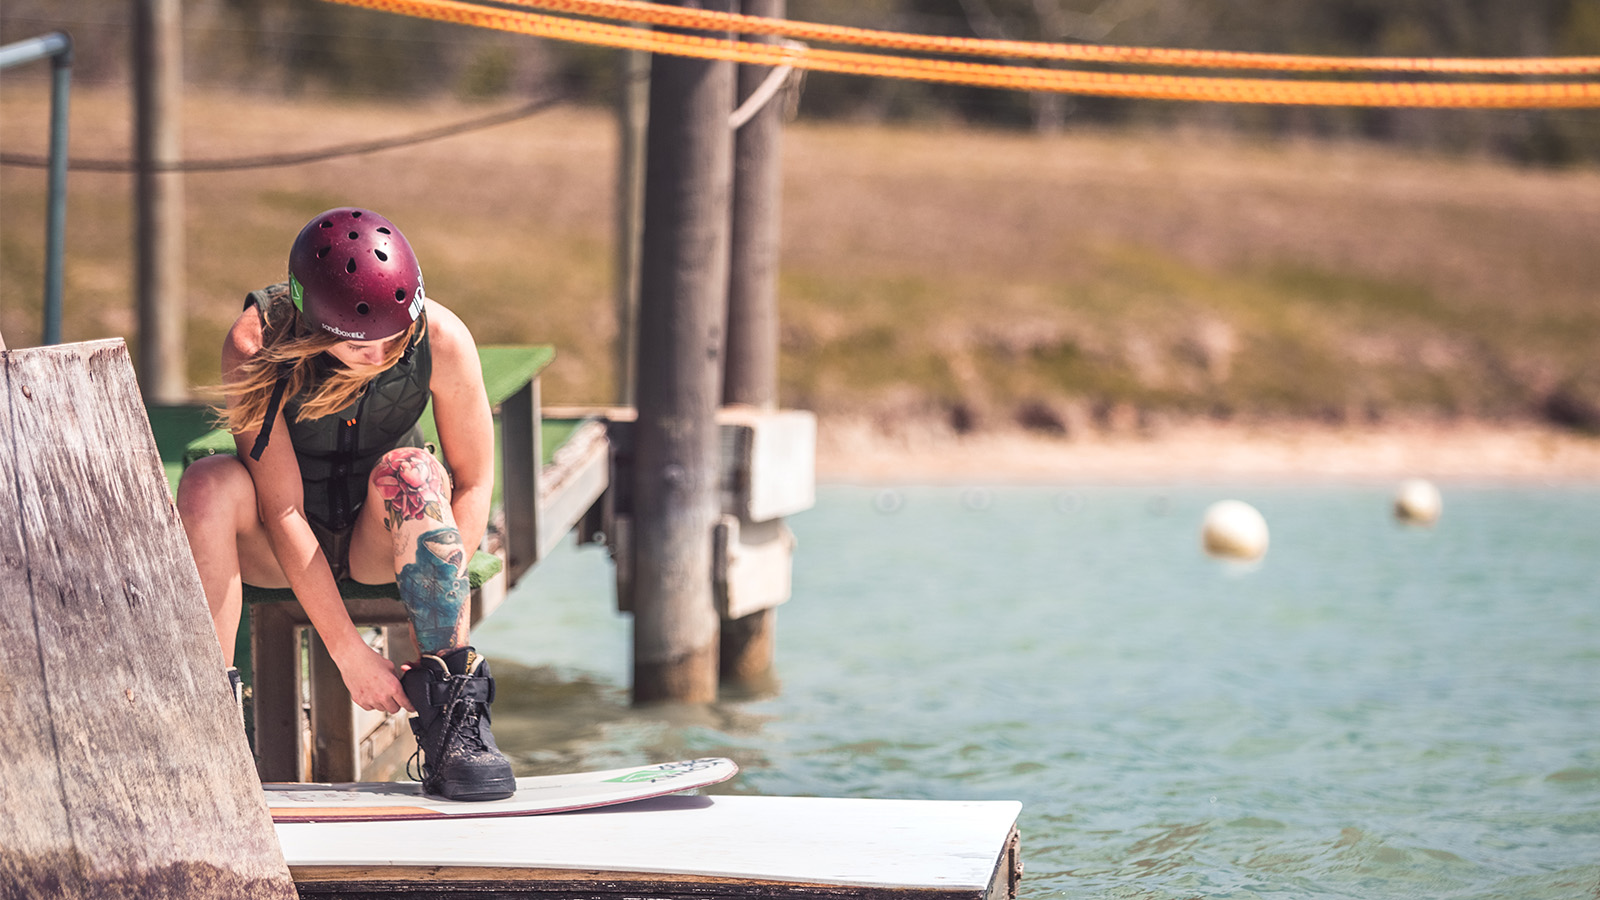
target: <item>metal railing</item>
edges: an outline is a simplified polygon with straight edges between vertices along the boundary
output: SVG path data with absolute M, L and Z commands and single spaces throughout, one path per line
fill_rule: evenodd
M 69 99 L 73 47 L 71 37 L 63 32 L 54 32 L 43 36 L 0 46 L 0 70 L 46 58 L 52 61 L 52 77 L 46 233 L 46 261 L 42 344 L 55 344 L 61 341 L 64 238 L 67 200 L 66 189 Z

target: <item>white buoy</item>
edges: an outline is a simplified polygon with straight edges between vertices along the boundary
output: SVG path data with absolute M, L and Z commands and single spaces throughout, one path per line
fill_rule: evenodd
M 1418 525 L 1433 525 L 1438 519 L 1442 510 L 1442 500 L 1439 490 L 1431 483 L 1422 479 L 1409 479 L 1401 484 L 1394 500 L 1394 516 L 1403 523 Z
M 1267 525 L 1261 514 L 1249 504 L 1236 500 L 1224 500 L 1210 505 L 1205 514 L 1202 529 L 1204 551 L 1215 557 L 1247 561 L 1259 559 L 1267 550 L 1269 538 Z

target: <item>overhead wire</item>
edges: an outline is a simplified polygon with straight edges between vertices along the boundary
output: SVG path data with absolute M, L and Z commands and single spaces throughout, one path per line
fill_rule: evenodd
M 1435 58 L 1323 56 L 1029 41 L 914 34 L 673 6 L 641 0 L 497 0 L 503 4 L 590 17 L 696 30 L 784 36 L 795 40 L 856 45 L 914 52 L 1113 64 L 1218 69 L 1254 69 L 1288 71 L 1363 71 L 1550 76 L 1600 73 L 1600 57 L 1508 58 Z
M 544 112 L 570 99 L 565 93 L 557 93 L 505 110 L 400 136 L 346 144 L 314 150 L 209 160 L 188 160 L 152 163 L 149 170 L 159 172 L 206 172 L 233 171 L 298 165 L 410 146 L 479 130 L 529 117 Z M 133 161 L 124 159 L 69 159 L 68 168 L 82 171 L 129 172 L 139 168 Z M 41 168 L 48 164 L 47 158 L 39 155 L 0 153 L 0 165 Z
M 1413 81 L 1348 81 L 1143 74 L 980 63 L 827 49 L 793 44 L 771 44 L 647 29 L 449 0 L 329 0 L 341 4 L 552 39 L 706 59 L 840 73 L 1039 92 L 1177 101 L 1296 105 L 1455 108 L 1586 108 L 1600 106 L 1600 82 L 1497 83 Z M 625 0 L 516 0 L 523 5 L 617 6 Z M 680 8 L 640 3 L 628 9 L 655 17 Z M 1570 62 L 1570 71 L 1600 71 L 1600 62 L 1577 58 Z M 705 22 L 706 11 L 683 11 L 698 13 L 685 21 Z
M 1264 104 L 1434 108 L 1571 109 L 1600 107 L 1600 83 L 1573 81 L 1515 82 L 1353 81 L 1162 75 L 979 63 L 810 47 L 801 40 L 913 52 L 1112 65 L 1333 73 L 1382 72 L 1395 74 L 1548 77 L 1600 74 L 1600 57 L 1510 58 L 1430 58 L 1318 56 L 1024 41 L 914 34 L 672 6 L 640 0 L 499 0 L 506 5 L 629 22 L 621 25 L 451 0 L 328 0 L 346 5 L 571 42 L 768 66 L 1040 92 L 1176 101 Z M 299 165 L 407 146 L 461 134 L 535 115 L 567 99 L 554 94 L 505 111 L 401 136 L 307 151 L 212 160 L 188 160 L 152 164 L 152 171 L 217 172 Z M 68 167 L 82 171 L 127 172 L 137 167 L 131 160 L 71 159 Z M 777 44 L 637 28 L 641 25 L 779 37 Z M 40 155 L 0 153 L 0 166 L 43 167 L 48 162 Z

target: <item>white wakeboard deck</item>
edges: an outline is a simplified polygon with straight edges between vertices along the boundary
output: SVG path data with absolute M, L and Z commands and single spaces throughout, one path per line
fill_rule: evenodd
M 440 866 L 497 867 L 663 874 L 910 889 L 982 890 L 990 881 L 1022 807 L 1016 801 L 929 801 L 718 796 L 669 797 L 565 815 L 512 818 L 317 824 L 276 824 L 283 852 L 298 880 L 308 867 L 351 867 L 365 871 Z
M 738 772 L 737 764 L 725 758 L 707 758 L 654 765 L 517 779 L 517 791 L 512 797 L 494 801 L 470 802 L 452 801 L 425 795 L 417 782 L 287 783 L 264 783 L 267 804 L 275 822 L 380 821 L 391 820 L 530 816 L 608 806 L 677 793 L 726 781 Z

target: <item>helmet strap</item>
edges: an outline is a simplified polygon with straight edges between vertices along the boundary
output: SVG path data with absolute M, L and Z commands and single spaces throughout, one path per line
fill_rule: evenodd
M 406 349 L 398 364 L 408 364 L 417 348 L 421 343 L 426 333 L 426 313 L 424 312 L 415 321 L 421 325 L 415 331 L 408 342 Z

